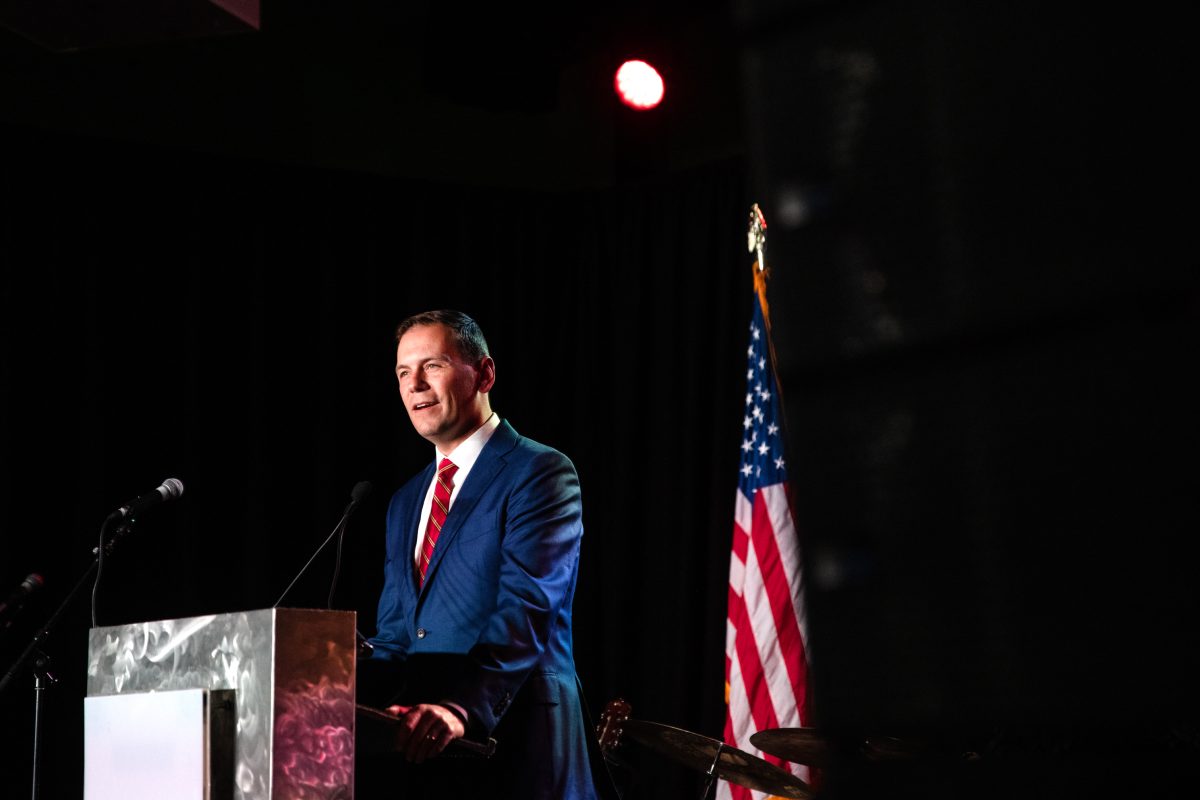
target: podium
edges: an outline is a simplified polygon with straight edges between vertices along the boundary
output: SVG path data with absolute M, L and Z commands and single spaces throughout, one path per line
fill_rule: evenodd
M 89 631 L 85 718 L 85 800 L 110 796 L 134 797 L 132 775 L 146 775 L 178 764 L 176 776 L 160 778 L 154 796 L 246 800 L 352 800 L 354 794 L 356 633 L 355 612 L 278 608 L 94 628 Z M 160 724 L 163 733 L 147 735 L 145 744 L 113 748 L 123 724 L 145 733 Z M 166 755 L 155 755 L 158 745 L 169 749 Z

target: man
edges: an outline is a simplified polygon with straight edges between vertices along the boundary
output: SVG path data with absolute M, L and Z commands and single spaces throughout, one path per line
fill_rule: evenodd
M 415 430 L 436 448 L 429 466 L 392 495 L 387 517 L 385 578 L 371 657 L 359 663 L 359 701 L 385 706 L 401 719 L 395 745 L 407 761 L 400 798 L 470 796 L 571 799 L 596 797 L 588 754 L 596 755 L 582 709 L 572 653 L 571 610 L 582 534 L 580 489 L 575 468 L 563 454 L 521 436 L 491 411 L 489 397 L 497 372 L 478 324 L 460 311 L 430 311 L 408 318 L 397 329 L 396 373 L 400 395 Z M 456 756 L 455 739 L 484 740 L 491 736 L 498 744 L 489 759 Z

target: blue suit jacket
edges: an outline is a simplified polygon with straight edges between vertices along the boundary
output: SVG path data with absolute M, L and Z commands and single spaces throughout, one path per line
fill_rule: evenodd
M 493 734 L 498 742 L 496 759 L 508 762 L 502 773 L 520 777 L 521 786 L 506 788 L 512 797 L 593 798 L 595 794 L 588 760 L 589 732 L 585 725 L 573 659 L 571 617 L 582 533 L 582 512 L 578 475 L 569 459 L 557 451 L 518 435 L 507 422 L 501 422 L 458 491 L 436 544 L 423 587 L 418 587 L 413 561 L 421 507 L 437 466 L 433 463 L 393 494 L 387 516 L 385 581 L 379 604 L 373 659 L 443 665 L 408 692 L 410 700 L 425 702 L 454 701 L 469 712 L 468 732 Z

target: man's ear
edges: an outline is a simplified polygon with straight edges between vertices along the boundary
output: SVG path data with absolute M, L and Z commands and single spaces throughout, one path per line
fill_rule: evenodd
M 484 357 L 481 361 L 478 370 L 479 375 L 478 380 L 478 391 L 485 394 L 488 393 L 494 384 L 496 375 L 495 366 L 493 359 L 489 357 Z

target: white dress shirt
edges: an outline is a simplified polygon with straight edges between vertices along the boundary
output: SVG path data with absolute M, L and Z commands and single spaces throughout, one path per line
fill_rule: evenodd
M 435 446 L 435 464 L 440 463 L 442 458 L 449 458 L 458 468 L 453 476 L 451 493 L 447 511 L 451 508 L 472 467 L 477 460 L 483 448 L 500 424 L 500 418 L 494 413 L 469 437 L 461 443 L 449 454 L 443 454 Z M 421 512 L 414 554 L 414 564 L 419 564 L 437 481 L 436 474 L 426 493 Z

